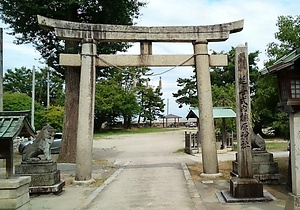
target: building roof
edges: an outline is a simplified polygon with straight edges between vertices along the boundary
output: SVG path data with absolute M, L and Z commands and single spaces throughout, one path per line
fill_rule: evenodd
M 273 73 L 291 66 L 294 65 L 295 61 L 297 61 L 300 57 L 300 48 L 298 48 L 294 50 L 278 59 L 274 64 L 266 69 L 264 69 L 261 71 L 263 75 L 264 74 L 268 72 L 269 73 Z
M 34 130 L 33 129 L 29 123 L 26 117 L 26 115 L 27 117 L 29 112 L 27 111 L 21 111 L 17 112 L 13 111 L 8 112 L 6 111 L 4 112 L 0 112 L 0 139 L 13 139 L 18 135 L 26 137 L 34 136 L 35 134 Z
M 173 114 L 169 114 L 165 116 L 163 117 L 168 119 L 171 118 L 183 118 L 181 117 Z
M 236 117 L 236 113 L 229 107 L 213 107 L 213 118 L 234 118 Z M 199 112 L 198 108 L 191 108 L 189 112 L 186 117 L 187 119 L 192 118 L 199 118 Z

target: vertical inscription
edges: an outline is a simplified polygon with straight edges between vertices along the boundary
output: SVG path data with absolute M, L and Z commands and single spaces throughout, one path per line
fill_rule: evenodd
M 250 119 L 249 120 L 248 109 L 249 105 L 248 94 L 248 80 L 246 76 L 242 74 L 240 74 L 238 83 L 239 85 L 239 103 L 240 109 L 239 107 L 240 121 L 240 133 L 241 149 L 243 150 L 247 148 L 251 148 L 251 143 L 249 140 L 249 134 L 250 136 L 249 129 L 249 123 L 248 123 Z M 244 56 L 240 56 L 238 57 L 242 57 Z

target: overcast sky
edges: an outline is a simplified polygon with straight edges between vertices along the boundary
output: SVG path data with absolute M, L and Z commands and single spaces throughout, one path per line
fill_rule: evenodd
M 229 39 L 225 42 L 209 43 L 209 50 L 213 50 L 218 52 L 223 51 L 228 52 L 232 47 L 248 42 L 249 52 L 260 51 L 260 57 L 259 67 L 263 68 L 263 62 L 267 59 L 265 55 L 265 50 L 268 43 L 275 41 L 274 34 L 277 30 L 276 24 L 278 15 L 299 15 L 300 8 L 300 4 L 298 0 L 254 0 L 250 1 L 232 0 L 147 0 L 148 3 L 146 7 L 141 9 L 142 16 L 134 22 L 139 26 L 190 26 L 207 25 L 225 23 L 244 19 L 244 28 L 240 33 L 231 34 Z M 39 60 L 40 56 L 30 45 L 24 45 L 18 46 L 13 43 L 13 37 L 6 34 L 7 30 L 5 25 L 0 23 L 0 27 L 4 27 L 4 71 L 7 69 L 19 68 L 23 66 L 31 69 L 33 65 L 38 66 L 42 66 Z M 178 67 L 165 74 L 161 75 L 163 84 L 163 97 L 165 101 L 169 100 L 169 113 L 175 114 L 185 118 L 189 107 L 184 106 L 183 108 L 179 109 L 172 95 L 178 89 L 176 81 L 178 77 L 189 77 L 192 73 L 192 68 L 182 68 Z M 153 54 L 193 54 L 192 44 L 175 44 L 153 44 Z M 131 54 L 139 53 L 139 46 L 136 45 L 128 51 Z M 158 86 L 159 76 L 151 78 L 151 85 Z M 169 68 L 152 68 L 153 73 L 159 73 Z

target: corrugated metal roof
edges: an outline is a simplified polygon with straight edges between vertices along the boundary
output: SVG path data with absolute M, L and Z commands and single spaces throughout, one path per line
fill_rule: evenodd
M 25 112 L 0 112 L 0 139 L 12 139 L 19 135 L 20 133 L 20 135 L 25 137 L 34 136 L 35 132 L 34 131 L 28 122 L 26 118 Z
M 236 113 L 229 107 L 213 107 L 213 118 L 234 118 L 236 117 Z M 188 119 L 191 118 L 199 118 L 199 112 L 198 108 L 191 108 L 186 118 Z

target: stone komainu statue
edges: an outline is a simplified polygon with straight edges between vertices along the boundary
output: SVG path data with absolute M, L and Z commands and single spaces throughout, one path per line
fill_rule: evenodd
M 50 148 L 54 140 L 54 136 L 56 132 L 56 129 L 49 125 L 47 125 L 43 127 L 37 136 L 34 140 L 32 144 L 30 144 L 24 148 L 22 155 L 22 161 L 26 161 L 25 162 L 33 159 L 34 158 L 38 158 L 39 155 L 44 154 L 46 160 L 52 160 L 51 157 L 51 155 Z
M 251 142 L 252 150 L 259 151 L 265 151 L 266 149 L 265 143 L 264 139 L 260 136 L 254 133 L 253 129 L 251 129 Z

